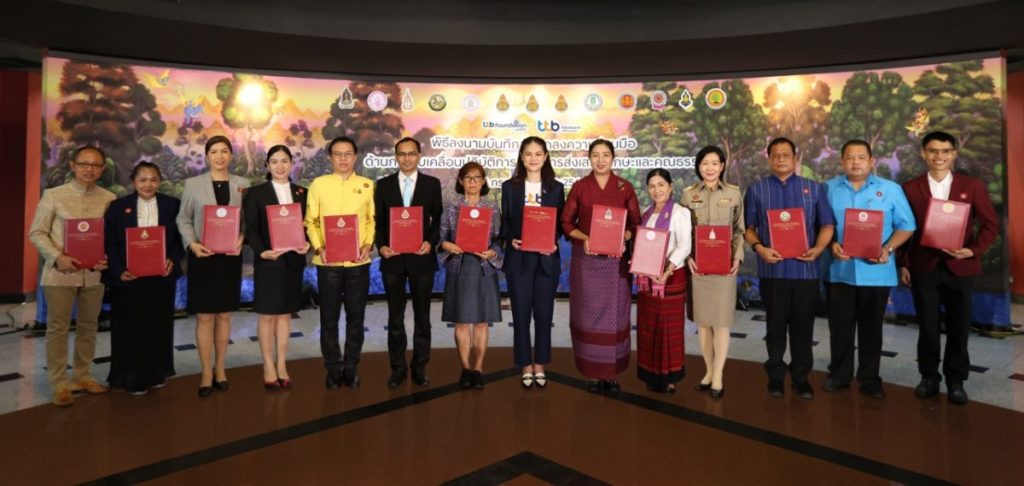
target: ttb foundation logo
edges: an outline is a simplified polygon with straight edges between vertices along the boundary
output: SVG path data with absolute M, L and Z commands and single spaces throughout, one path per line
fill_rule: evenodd
M 556 132 L 571 133 L 580 131 L 581 127 L 578 125 L 570 125 L 552 120 L 537 120 L 536 123 L 537 130 L 540 132 Z

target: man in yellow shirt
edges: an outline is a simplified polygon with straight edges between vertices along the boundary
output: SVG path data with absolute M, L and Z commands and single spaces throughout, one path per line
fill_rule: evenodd
M 326 387 L 333 390 L 343 384 L 351 388 L 358 388 L 360 381 L 357 369 L 364 339 L 364 319 L 369 287 L 370 251 L 375 235 L 374 182 L 355 173 L 358 150 L 355 141 L 347 137 L 337 137 L 328 144 L 327 151 L 332 161 L 333 173 L 313 179 L 308 192 L 305 225 L 314 256 L 313 262 L 316 266 L 320 299 L 321 349 L 327 370 Z M 323 229 L 325 216 L 356 215 L 358 219 L 358 234 L 360 249 L 357 260 L 329 263 L 324 260 L 325 238 Z M 344 355 L 342 354 L 338 339 L 341 304 L 345 304 L 346 332 Z

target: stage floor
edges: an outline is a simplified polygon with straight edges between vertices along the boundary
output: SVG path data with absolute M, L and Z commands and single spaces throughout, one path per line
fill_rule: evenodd
M 1017 454 L 1024 429 L 1024 414 L 981 403 L 956 408 L 942 399 L 918 400 L 910 388 L 889 385 L 886 400 L 871 400 L 856 392 L 818 393 L 814 400 L 802 400 L 787 389 L 785 398 L 771 398 L 765 391 L 759 363 L 732 361 L 726 395 L 718 401 L 691 389 L 704 368 L 698 357 L 688 356 L 688 374 L 675 397 L 649 392 L 635 377 L 635 360 L 621 378 L 623 392 L 616 398 L 588 393 L 568 349 L 555 349 L 548 389 L 521 389 L 508 347 L 489 351 L 486 389 L 460 391 L 455 383 L 460 369 L 454 349 L 436 350 L 429 369 L 434 384 L 422 388 L 408 380 L 396 390 L 386 389 L 387 353 L 366 353 L 360 368 L 363 384 L 359 389 L 325 390 L 322 364 L 314 358 L 291 362 L 290 370 L 297 386 L 289 391 L 265 392 L 258 365 L 230 369 L 231 389 L 199 400 L 194 376 L 171 379 L 166 387 L 137 398 L 122 391 L 78 398 L 70 409 L 43 405 L 0 416 L 0 433 L 16 451 L 0 456 L 5 484 L 127 483 L 180 484 L 743 484 L 872 484 L 896 483 L 1024 484 Z

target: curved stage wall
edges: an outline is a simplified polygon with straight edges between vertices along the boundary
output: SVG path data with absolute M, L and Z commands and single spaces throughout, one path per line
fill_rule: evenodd
M 547 139 L 557 175 L 567 186 L 589 172 L 586 144 L 600 136 L 616 144 L 616 172 L 634 183 L 643 205 L 648 201 L 642 180 L 649 169 L 662 166 L 674 174 L 676 194 L 695 180 L 692 157 L 705 144 L 722 146 L 728 157 L 727 180 L 744 187 L 768 172 L 764 148 L 771 137 L 786 136 L 797 142 L 801 175 L 823 181 L 840 173 L 838 150 L 843 142 L 856 137 L 870 141 L 878 161 L 877 174 L 902 182 L 927 170 L 920 156 L 920 138 L 929 130 L 947 130 L 960 138 L 961 148 L 957 168 L 986 181 L 1002 221 L 1006 219 L 1005 131 L 1003 117 L 1006 78 L 1003 58 L 980 55 L 943 62 L 922 59 L 899 66 L 765 76 L 698 80 L 572 84 L 459 84 L 313 78 L 135 64 L 94 58 L 52 57 L 44 59 L 43 188 L 59 185 L 70 177 L 66 161 L 72 148 L 86 143 L 102 146 L 109 156 L 102 184 L 120 195 L 130 192 L 129 171 L 140 159 L 158 163 L 166 177 L 162 192 L 179 196 L 185 178 L 204 171 L 203 142 L 212 135 L 225 134 L 233 140 L 236 154 L 230 170 L 260 183 L 264 177 L 265 150 L 275 144 L 287 144 L 296 156 L 293 179 L 304 185 L 331 170 L 324 142 L 342 134 L 355 138 L 360 148 L 359 173 L 375 179 L 395 170 L 393 143 L 405 135 L 423 142 L 422 170 L 440 178 L 449 198 L 453 193 L 455 174 L 464 161 L 477 160 L 487 168 L 494 198 L 514 167 L 520 139 L 531 134 Z M 984 273 L 977 286 L 974 321 L 1002 326 L 1009 324 L 1008 255 L 1002 236 L 984 256 Z M 758 299 L 752 253 L 741 271 L 744 293 Z M 892 310 L 901 314 L 914 314 L 909 292 L 900 288 L 892 294 Z M 371 294 L 384 293 L 374 257 Z M 569 247 L 563 240 L 563 265 L 568 268 Z M 568 274 L 565 270 L 559 291 L 568 291 Z M 443 272 L 438 273 L 434 290 L 443 289 Z M 244 284 L 243 299 L 251 294 L 251 279 Z

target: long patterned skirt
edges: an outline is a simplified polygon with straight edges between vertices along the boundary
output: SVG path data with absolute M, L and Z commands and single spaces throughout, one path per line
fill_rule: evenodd
M 630 277 L 622 272 L 619 258 L 585 255 L 575 247 L 571 258 L 570 277 L 570 325 L 573 348 L 577 367 L 584 376 L 593 379 L 611 380 L 628 366 L 631 348 L 630 341 Z
M 638 292 L 637 317 L 637 336 L 638 376 L 650 388 L 660 390 L 669 384 L 678 382 L 685 374 L 685 353 L 684 334 L 687 281 L 685 269 L 679 269 L 667 280 L 664 297 L 655 297 L 648 291 Z

